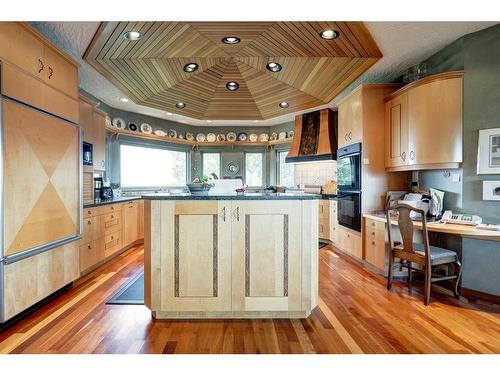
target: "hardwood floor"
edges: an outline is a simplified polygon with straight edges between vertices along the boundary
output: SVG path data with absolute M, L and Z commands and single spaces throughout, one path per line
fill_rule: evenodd
M 320 250 L 320 296 L 319 305 L 308 319 L 258 319 L 248 320 L 154 321 L 145 306 L 108 305 L 104 303 L 129 280 L 142 271 L 143 247 L 132 249 L 79 281 L 75 286 L 20 322 L 0 334 L 0 353 L 500 353 L 500 306 L 484 304 L 471 304 L 440 292 L 433 292 L 431 304 L 424 307 L 421 286 L 408 287 L 406 283 L 395 281 L 392 292 L 386 291 L 384 279 L 328 246 Z

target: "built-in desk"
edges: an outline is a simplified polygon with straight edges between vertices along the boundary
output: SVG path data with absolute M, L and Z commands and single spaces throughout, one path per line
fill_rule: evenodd
M 461 236 L 462 237 L 487 240 L 500 241 L 500 232 L 481 229 L 477 229 L 473 226 L 436 222 L 427 222 L 427 228 L 429 232 L 437 232 Z M 386 218 L 385 214 L 363 214 L 363 217 L 372 220 L 386 223 Z M 414 227 L 417 229 L 422 229 L 422 221 L 413 221 Z M 397 217 L 391 218 L 391 224 L 398 226 Z

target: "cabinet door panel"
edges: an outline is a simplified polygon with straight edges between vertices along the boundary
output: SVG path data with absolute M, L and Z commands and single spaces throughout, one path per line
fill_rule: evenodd
M 105 116 L 99 113 L 94 111 L 93 114 L 93 134 L 94 138 L 93 151 L 93 158 L 94 162 L 93 164 L 94 170 L 105 171 Z
M 74 98 L 78 98 L 78 77 L 77 68 L 58 53 L 49 47 L 45 47 L 46 76 L 46 82 L 55 88 Z
M 301 232 L 301 203 L 292 201 L 269 202 L 255 201 L 233 201 L 232 205 L 233 213 L 233 290 L 232 307 L 233 311 L 278 311 L 282 310 L 301 311 Z
M 137 202 L 129 202 L 123 204 L 122 209 L 122 226 L 123 246 L 125 247 L 135 242 L 138 238 L 138 207 Z
M 95 143 L 94 131 L 93 120 L 93 110 L 92 105 L 82 100 L 79 100 L 79 109 L 80 125 L 82 129 L 83 133 L 83 141 L 93 144 Z
M 408 94 L 405 93 L 397 97 L 386 103 L 385 107 L 386 123 L 386 167 L 394 167 L 408 164 L 409 157 L 408 152 Z
M 463 122 L 462 115 L 463 110 L 462 99 L 462 78 L 453 78 L 434 81 L 411 89 L 408 93 L 409 145 L 409 165 L 462 162 L 462 127 Z M 438 144 L 433 140 L 439 140 Z
M 339 105 L 338 114 L 338 140 L 339 148 L 351 144 L 361 142 L 362 136 L 363 117 L 362 108 L 362 88 L 353 93 Z
M 161 206 L 162 221 L 169 223 L 161 229 L 161 246 L 164 251 L 162 255 L 162 268 L 166 270 L 161 279 L 161 311 L 229 311 L 231 307 L 231 235 L 230 202 L 216 201 L 180 201 L 174 202 L 162 201 Z

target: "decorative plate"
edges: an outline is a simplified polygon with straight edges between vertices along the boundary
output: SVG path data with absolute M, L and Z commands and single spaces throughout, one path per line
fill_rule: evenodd
M 270 138 L 271 141 L 277 140 L 278 136 L 279 135 L 275 132 L 272 132 Z
M 214 142 L 216 139 L 216 135 L 213 133 L 208 133 L 206 138 L 208 142 Z
M 153 130 L 151 126 L 147 123 L 142 123 L 140 127 L 141 132 L 142 132 L 146 134 L 151 134 Z
M 179 133 L 178 136 L 179 139 L 184 139 L 184 135 L 181 133 Z
M 119 117 L 113 119 L 112 124 L 113 126 L 119 129 L 123 129 L 122 130 L 126 129 L 126 125 L 125 121 L 121 118 L 117 118 Z
M 230 161 L 226 166 L 226 172 L 229 174 L 234 175 L 238 173 L 240 169 L 239 165 L 234 161 Z
M 136 124 L 134 123 L 129 123 L 128 125 L 128 129 L 132 131 L 137 131 L 138 128 Z
M 105 124 L 107 127 L 111 127 L 112 126 L 112 122 L 110 117 L 107 114 L 105 117 Z
M 166 133 L 162 130 L 155 130 L 154 133 L 155 135 L 162 136 L 166 136 Z
M 289 138 L 293 138 L 294 134 L 294 132 L 292 129 L 290 132 L 289 130 L 287 137 Z
M 200 142 L 204 142 L 206 138 L 205 136 L 206 135 L 202 133 L 198 133 L 196 136 L 196 141 Z
M 285 132 L 280 132 L 278 136 L 278 138 L 279 140 L 286 139 L 287 135 L 287 133 Z
M 263 133 L 259 135 L 258 140 L 258 141 L 262 142 L 266 142 L 269 141 L 269 135 L 267 133 Z
M 227 139 L 226 138 L 225 134 L 218 134 L 217 137 L 217 141 L 219 142 L 223 142 Z
M 249 135 L 249 140 L 252 142 L 256 142 L 258 139 L 258 135 L 253 133 Z
M 177 137 L 177 133 L 176 130 L 172 129 L 169 129 L 167 133 L 167 136 L 172 138 L 176 138 Z
M 191 141 L 195 140 L 194 139 L 194 137 L 192 133 L 191 132 L 187 132 L 185 136 L 186 138 L 186 140 Z
M 229 132 L 226 137 L 227 141 L 233 142 L 236 141 L 237 138 L 236 133 L 232 132 Z
M 249 138 L 248 137 L 246 133 L 239 133 L 237 138 L 239 142 L 240 141 L 245 141 Z

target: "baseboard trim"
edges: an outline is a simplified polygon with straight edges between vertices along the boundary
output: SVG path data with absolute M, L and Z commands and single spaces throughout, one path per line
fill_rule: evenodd
M 462 287 L 461 290 L 461 295 L 465 297 L 470 301 L 472 302 L 479 299 L 484 301 L 489 302 L 500 305 L 500 296 L 495 295 L 483 292 Z

